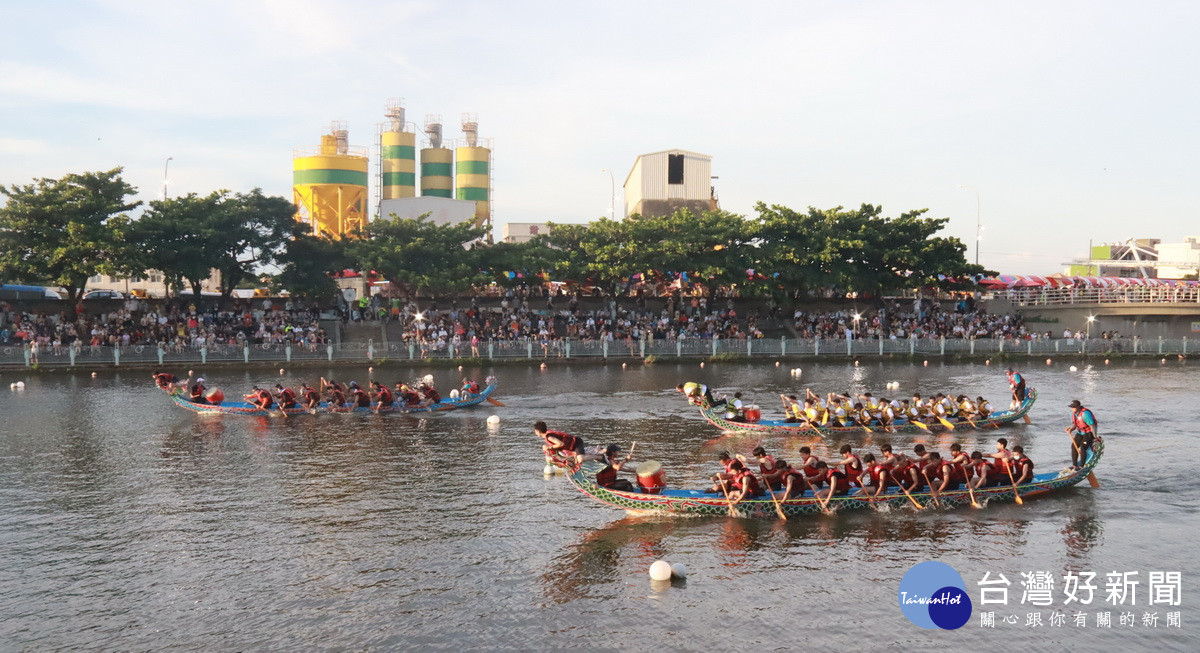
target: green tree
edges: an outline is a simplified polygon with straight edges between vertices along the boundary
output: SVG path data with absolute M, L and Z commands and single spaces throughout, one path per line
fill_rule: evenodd
M 182 197 L 151 201 L 147 210 L 131 226 L 130 239 L 139 245 L 140 253 L 135 260 L 138 274 L 154 269 L 162 272 L 168 287 L 182 289 L 185 285 L 190 286 L 195 296 L 200 297 L 202 282 L 210 276 L 216 262 L 210 251 L 211 243 L 206 226 L 223 210 L 226 197 L 223 193 L 214 192 L 202 198 L 193 193 Z
M 277 262 L 281 265 L 281 271 L 274 279 L 277 290 L 287 290 L 292 296 L 321 301 L 331 300 L 338 287 L 330 274 L 355 265 L 347 252 L 348 241 L 302 233 L 296 235 L 289 243 Z
M 374 220 L 369 224 L 361 237 L 347 239 L 347 252 L 360 271 L 376 271 L 411 295 L 429 291 L 435 293 L 462 290 L 482 280 L 477 263 L 479 258 L 476 243 L 487 231 L 470 223 L 445 225 L 434 223 L 427 214 L 414 219 L 391 218 Z
M 130 258 L 130 249 L 124 236 L 130 219 L 124 214 L 141 204 L 128 199 L 138 191 L 121 178 L 122 167 L 107 171 L 65 175 L 60 179 L 41 178 L 28 185 L 0 186 L 0 191 L 8 200 L 0 211 L 0 277 L 16 280 L 36 279 L 64 287 L 72 307 L 85 290 L 88 278 L 96 274 L 116 274 L 122 271 L 122 263 Z
M 209 241 L 208 254 L 221 275 L 220 284 L 223 299 L 227 299 L 235 288 L 245 281 L 257 277 L 259 268 L 278 262 L 295 236 L 305 232 L 305 226 L 294 218 L 297 209 L 292 202 L 282 197 L 265 195 L 257 188 L 248 193 L 240 193 L 224 199 L 219 210 L 212 214 L 210 222 L 204 225 L 202 232 Z

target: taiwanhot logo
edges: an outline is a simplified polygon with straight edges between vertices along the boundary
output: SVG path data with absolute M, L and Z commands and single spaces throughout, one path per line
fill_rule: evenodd
M 916 564 L 905 574 L 900 583 L 898 594 L 900 608 L 906 617 L 914 624 L 922 628 L 953 630 L 962 626 L 971 618 L 972 604 L 961 575 L 947 564 L 935 561 L 927 561 Z

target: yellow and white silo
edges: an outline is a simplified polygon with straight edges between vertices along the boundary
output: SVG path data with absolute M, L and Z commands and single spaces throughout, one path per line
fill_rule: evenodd
M 425 131 L 429 141 L 429 147 L 423 148 L 420 153 L 421 171 L 421 195 L 449 198 L 453 198 L 453 178 L 452 174 L 453 160 L 453 152 L 447 148 L 442 147 L 442 125 L 439 116 L 426 116 L 426 124 Z
M 297 219 L 309 225 L 314 235 L 340 237 L 366 226 L 368 181 L 368 160 L 366 148 L 348 146 L 348 133 L 343 123 L 333 123 L 330 134 L 321 135 L 321 144 L 317 149 L 297 148 L 294 153 L 293 178 L 294 202 L 298 208 Z
M 381 199 L 410 198 L 416 196 L 415 135 L 406 129 L 405 116 L 405 109 L 399 101 L 391 101 L 386 109 L 385 114 L 388 119 L 380 136 L 381 187 Z
M 472 114 L 462 114 L 462 130 L 464 134 L 465 146 L 456 148 L 455 154 L 456 162 L 456 199 L 476 201 L 475 223 L 477 227 L 490 225 L 490 170 L 491 148 L 482 146 L 478 138 L 478 125 L 476 117 Z

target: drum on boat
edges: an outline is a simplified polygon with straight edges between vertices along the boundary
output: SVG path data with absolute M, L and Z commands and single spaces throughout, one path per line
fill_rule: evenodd
M 637 483 L 642 492 L 650 494 L 658 494 L 665 486 L 666 477 L 665 472 L 660 462 L 656 461 L 644 461 L 638 465 L 636 470 L 637 476 Z
M 759 421 L 761 418 L 761 411 L 758 405 L 750 405 L 744 411 L 746 420 L 753 422 Z
M 209 403 L 214 404 L 220 404 L 224 399 L 224 395 L 222 390 L 218 389 L 214 389 L 209 391 L 205 396 Z

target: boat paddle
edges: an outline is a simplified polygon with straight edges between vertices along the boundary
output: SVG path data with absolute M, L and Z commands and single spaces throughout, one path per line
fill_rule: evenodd
M 821 506 L 822 512 L 826 515 L 834 515 L 833 511 L 829 507 L 829 503 L 832 499 L 834 489 L 834 485 L 831 483 L 829 487 L 829 492 L 826 500 L 822 501 L 814 488 L 814 494 Z
M 1023 505 L 1023 500 L 1019 495 L 1015 479 L 1013 475 L 1011 465 L 1008 463 L 1011 461 L 1011 457 L 1004 461 L 1006 469 L 1012 483 L 1012 490 L 1013 488 L 1015 502 L 1020 505 Z
M 940 415 L 936 415 L 937 418 L 944 427 L 948 430 L 953 431 L 956 427 L 944 417 Z
M 1071 441 L 1076 453 L 1077 457 L 1080 461 L 1082 463 L 1084 459 L 1082 452 L 1079 446 L 1075 441 L 1069 426 L 1066 431 Z M 1094 476 L 1094 472 L 1089 471 L 1087 479 L 1092 488 L 1099 488 L 1100 486 L 1098 479 Z
M 923 468 L 921 472 L 929 487 L 931 496 L 935 507 L 941 508 L 942 506 L 938 497 L 938 494 L 932 482 Z
M 505 407 L 505 404 L 489 396 L 486 400 L 493 405 L 500 407 Z
M 782 521 L 787 521 L 787 517 L 783 511 L 780 503 L 770 486 L 769 482 L 763 480 L 767 491 L 771 498 L 777 513 Z
M 930 427 L 925 424 L 915 419 L 911 419 L 910 423 L 917 426 L 927 432 L 930 432 Z
M 738 516 L 733 503 L 726 486 L 726 480 L 722 478 L 718 479 L 727 502 L 729 515 L 737 518 Z
M 896 479 L 899 488 L 907 497 L 918 511 L 923 510 L 925 507 L 918 503 L 909 491 L 905 487 L 903 483 L 902 479 Z
M 964 473 L 966 477 L 964 481 L 967 487 L 972 507 L 980 510 L 982 507 L 977 501 L 974 494 L 970 476 L 964 469 Z

